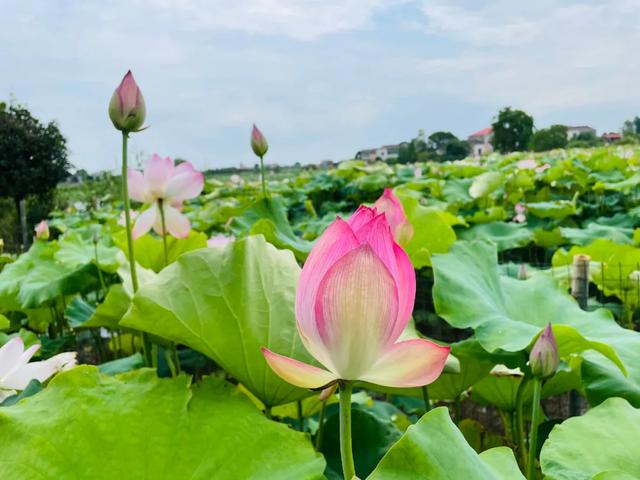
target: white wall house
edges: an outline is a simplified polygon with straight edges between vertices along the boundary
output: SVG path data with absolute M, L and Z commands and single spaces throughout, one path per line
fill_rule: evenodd
M 473 156 L 478 157 L 493 152 L 493 148 L 491 144 L 491 140 L 493 136 L 493 131 L 491 127 L 487 127 L 474 133 L 469 136 L 467 140 L 471 147 Z
M 360 160 L 364 160 L 369 162 L 393 160 L 398 158 L 400 149 L 403 144 L 398 144 L 396 145 L 385 145 L 377 148 L 360 150 L 356 154 L 354 158 Z
M 594 128 L 587 126 L 566 126 L 567 130 L 567 139 L 570 140 L 576 137 L 582 133 L 588 133 L 596 136 L 596 131 Z

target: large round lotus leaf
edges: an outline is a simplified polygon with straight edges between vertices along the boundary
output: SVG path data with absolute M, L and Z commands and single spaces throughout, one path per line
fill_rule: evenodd
M 618 398 L 611 398 L 589 411 L 583 416 L 571 418 L 554 427 L 543 447 L 540 455 L 542 471 L 548 480 L 627 480 L 640 478 L 640 410 L 634 408 L 625 400 Z
M 552 322 L 561 357 L 566 358 L 573 354 L 581 354 L 590 361 L 614 371 L 620 381 L 627 385 L 628 389 L 620 388 L 615 392 L 631 399 L 640 382 L 640 333 L 627 330 L 619 326 L 608 311 L 602 309 L 594 312 L 582 311 L 572 297 L 558 289 L 553 279 L 545 275 L 536 275 L 525 281 L 498 275 L 495 246 L 482 242 L 456 242 L 447 254 L 435 255 L 433 259 L 435 278 L 433 293 L 437 312 L 452 325 L 458 328 L 472 328 L 481 345 L 490 353 L 497 350 L 516 351 L 528 348 L 536 336 L 547 323 Z
M 414 480 L 420 478 L 432 480 L 450 480 L 454 479 L 475 480 L 519 480 L 524 478 L 519 470 L 512 451 L 505 447 L 493 448 L 478 455 L 466 441 L 464 437 L 451 420 L 447 409 L 443 407 L 433 410 L 425 415 L 414 425 L 410 426 L 398 442 L 390 449 L 367 480 Z
M 182 255 L 153 279 L 143 285 L 134 297 L 132 307 L 119 324 L 148 332 L 188 346 L 210 357 L 241 383 L 266 405 L 273 406 L 287 403 L 309 396 L 310 392 L 290 385 L 274 373 L 266 363 L 260 349 L 263 345 L 275 352 L 293 357 L 306 362 L 314 362 L 301 342 L 296 326 L 294 311 L 295 290 L 300 269 L 292 253 L 287 250 L 277 250 L 261 236 L 252 236 L 221 248 L 199 250 Z
M 533 241 L 534 237 L 533 231 L 523 224 L 502 222 L 502 221 L 476 225 L 469 229 L 460 231 L 460 238 L 467 240 L 486 240 L 491 241 L 496 244 L 499 251 L 507 250 L 521 247 L 526 245 Z
M 140 370 L 114 377 L 99 374 L 95 367 L 83 366 L 58 375 L 45 390 L 13 406 L 0 409 L 0 441 L 2 448 L 0 459 L 0 478 L 16 480 L 79 480 L 200 479 L 204 480 L 273 479 L 278 480 L 321 479 L 325 463 L 321 456 L 315 453 L 307 437 L 282 424 L 268 420 L 233 386 L 219 379 L 207 378 L 200 384 L 190 388 L 188 377 L 182 376 L 172 379 L 158 379 L 152 370 Z

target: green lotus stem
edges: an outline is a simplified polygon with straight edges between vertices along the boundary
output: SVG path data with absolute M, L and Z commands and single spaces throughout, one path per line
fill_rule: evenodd
M 352 448 L 351 413 L 351 405 L 352 383 L 345 382 L 340 384 L 339 405 L 340 439 L 341 458 L 344 480 L 352 480 L 355 475 L 355 469 Z
M 302 401 L 298 399 L 297 404 L 297 411 L 299 423 L 299 430 L 304 433 L 304 418 L 303 414 Z
M 98 243 L 94 241 L 94 252 L 96 265 L 100 284 L 103 291 L 103 299 L 106 298 L 107 292 L 107 288 L 101 271 L 100 266 L 98 252 Z
M 428 413 L 431 409 L 432 408 L 431 403 L 429 396 L 428 390 L 426 385 L 425 385 L 421 387 L 421 390 L 424 402 L 425 408 L 425 413 Z
M 523 472 L 526 467 L 527 454 L 524 437 L 525 437 L 523 414 L 524 392 L 528 380 L 526 376 L 521 379 L 516 395 L 515 427 L 518 445 L 518 451 Z
M 130 206 L 128 186 L 128 167 L 127 163 L 128 147 L 128 132 L 123 130 L 122 137 L 122 192 L 125 215 L 125 222 L 126 228 L 131 280 L 134 294 L 137 292 L 139 287 L 135 261 L 134 248 L 130 210 Z M 141 332 L 146 367 L 151 367 L 153 363 L 151 351 L 151 343 L 146 332 Z
M 268 419 L 272 419 L 272 416 L 271 407 L 267 406 L 266 408 L 265 406 L 264 413 L 265 415 Z
M 264 166 L 263 155 L 260 155 L 259 158 L 260 159 L 261 177 L 262 188 L 263 196 L 266 200 L 267 196 L 267 193 L 265 177 L 265 171 Z
M 164 256 L 164 264 L 165 268 L 169 263 L 168 250 L 166 235 L 166 230 L 165 215 L 163 203 L 163 199 L 158 199 L 158 206 L 160 214 L 161 220 L 162 232 L 162 236 Z
M 542 383 L 540 379 L 534 378 L 533 380 L 534 384 L 532 408 L 532 419 L 530 432 L 529 449 L 527 468 L 527 480 L 535 480 L 537 440 L 538 432 L 538 426 L 540 422 L 540 411 L 541 389 Z
M 177 373 L 176 368 L 171 357 L 171 354 L 169 350 L 165 349 L 164 350 L 165 358 L 169 367 L 171 374 L 172 377 L 176 377 Z
M 319 416 L 319 421 L 318 430 L 315 441 L 315 450 L 319 452 L 322 446 L 322 442 L 324 430 L 324 422 L 326 407 L 326 400 L 321 403 L 321 408 Z
M 163 199 L 158 199 L 158 206 L 160 214 L 161 219 L 162 235 L 163 248 L 164 256 L 164 267 L 168 266 L 169 262 L 168 248 L 167 243 L 166 226 Z M 171 342 L 170 345 L 171 347 L 173 360 L 170 366 L 173 378 L 180 372 L 180 364 L 176 346 L 175 342 Z M 169 359 L 168 355 L 166 358 Z

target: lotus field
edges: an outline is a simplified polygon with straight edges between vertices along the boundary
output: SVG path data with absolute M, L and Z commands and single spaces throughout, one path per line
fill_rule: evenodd
M 122 142 L 122 174 L 109 186 L 106 179 L 58 187 L 59 209 L 33 228 L 34 242 L 27 251 L 0 255 L 0 479 L 279 479 L 464 480 L 628 480 L 640 478 L 640 335 L 637 331 L 640 294 L 640 147 L 625 146 L 486 156 L 450 162 L 395 165 L 349 160 L 330 168 L 307 167 L 277 176 L 270 172 L 268 139 L 255 125 L 246 138 L 262 168 L 248 175 L 207 176 L 189 163 L 154 153 L 138 168 L 128 161 L 130 146 L 144 133 L 146 105 L 130 72 L 114 92 L 107 112 Z

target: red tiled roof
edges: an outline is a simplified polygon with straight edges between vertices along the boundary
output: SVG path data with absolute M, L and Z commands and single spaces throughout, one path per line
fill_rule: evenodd
M 622 137 L 622 135 L 618 133 L 612 132 L 608 133 L 604 133 L 602 136 L 602 138 L 611 139 L 621 139 Z
M 493 131 L 491 127 L 487 127 L 474 133 L 470 135 L 470 137 L 474 137 L 476 136 L 480 137 L 481 136 L 485 136 L 491 134 Z

